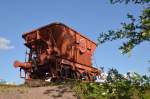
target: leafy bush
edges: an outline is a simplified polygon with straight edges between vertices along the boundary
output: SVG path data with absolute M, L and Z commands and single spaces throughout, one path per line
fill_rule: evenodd
M 74 86 L 74 90 L 78 96 L 82 99 L 147 99 L 149 98 L 146 98 L 150 96 L 150 90 L 149 77 L 145 76 L 141 76 L 135 72 L 134 75 L 130 76 L 128 72 L 127 78 L 126 76 L 125 78 L 121 73 L 120 75 L 116 69 L 110 69 L 108 72 L 108 74 L 107 79 L 105 83 L 95 83 L 81 82 L 77 82 Z

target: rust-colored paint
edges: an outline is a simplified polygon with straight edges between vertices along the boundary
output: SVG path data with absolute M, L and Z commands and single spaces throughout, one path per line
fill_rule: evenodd
M 96 47 L 96 44 L 92 41 L 91 40 L 65 25 L 61 23 L 54 23 L 37 29 L 30 32 L 25 33 L 21 36 L 24 38 L 26 47 L 29 48 L 29 52 L 27 53 L 28 57 L 28 61 L 23 63 L 18 61 L 17 60 L 14 64 L 15 67 L 19 67 L 24 69 L 24 70 L 28 72 L 28 77 L 32 79 L 47 79 L 47 77 L 51 77 L 55 79 L 69 78 L 78 79 L 82 79 L 82 74 L 86 74 L 86 80 L 93 81 L 92 77 L 100 75 L 100 70 L 96 69 L 97 68 L 92 67 L 91 58 L 93 54 Z

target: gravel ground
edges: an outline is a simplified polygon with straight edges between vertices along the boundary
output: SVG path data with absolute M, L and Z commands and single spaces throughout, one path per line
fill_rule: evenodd
M 0 99 L 77 99 L 77 97 L 76 97 L 74 92 L 71 89 L 71 88 L 65 85 L 59 85 L 57 86 L 53 86 L 39 87 L 35 87 L 29 88 L 31 87 L 0 87 Z

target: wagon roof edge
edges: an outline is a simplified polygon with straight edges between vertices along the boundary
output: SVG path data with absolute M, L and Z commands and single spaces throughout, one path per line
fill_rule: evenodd
M 24 38 L 25 35 L 29 33 L 32 33 L 33 32 L 44 28 L 47 27 L 54 25 L 61 25 L 65 27 L 70 29 L 81 36 L 85 38 L 96 45 L 97 46 L 96 42 L 93 41 L 86 36 L 78 32 L 72 28 L 60 22 L 55 22 L 51 23 L 47 25 L 42 26 L 38 28 L 32 30 L 28 32 L 24 32 L 22 36 Z

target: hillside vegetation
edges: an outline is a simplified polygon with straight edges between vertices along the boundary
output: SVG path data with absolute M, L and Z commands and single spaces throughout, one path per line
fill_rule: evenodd
M 0 99 L 149 99 L 150 97 L 150 77 L 146 76 L 147 75 L 142 76 L 136 73 L 135 72 L 133 76 L 129 73 L 128 72 L 126 77 L 121 74 L 115 69 L 110 69 L 106 78 L 106 81 L 102 83 L 98 82 L 93 82 L 73 81 L 67 81 L 59 83 L 51 83 L 45 86 L 41 87 L 32 87 L 25 85 L 26 84 L 15 86 L 17 85 L 12 85 L 0 84 Z

